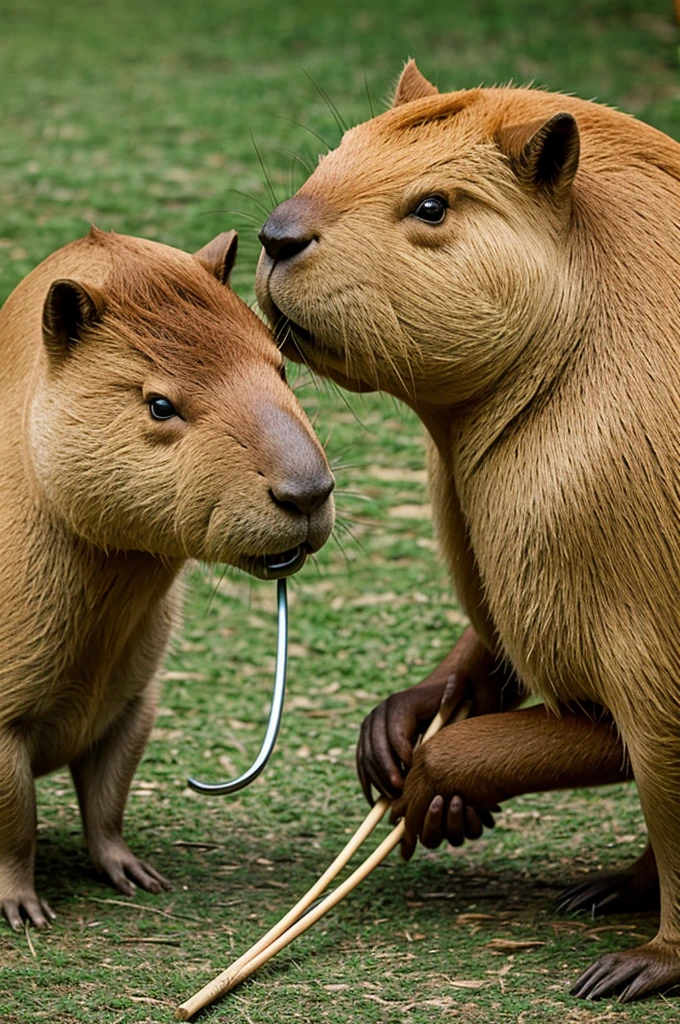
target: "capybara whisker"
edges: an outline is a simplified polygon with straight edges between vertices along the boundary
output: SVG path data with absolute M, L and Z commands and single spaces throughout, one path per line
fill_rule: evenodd
M 304 73 L 322 98 L 333 116 L 341 133 L 345 133 L 348 129 L 348 125 L 343 120 L 339 112 L 325 91 L 307 71 L 303 69 Z
M 254 196 L 242 190 L 232 188 L 225 190 L 248 200 L 260 209 L 265 216 L 269 216 L 270 209 L 261 201 Z
M 251 131 L 250 136 L 251 140 L 258 162 L 260 166 L 267 191 L 274 206 L 278 205 L 278 200 L 272 184 L 271 179 L 265 165 L 260 150 Z
M 318 132 L 309 126 L 285 115 L 278 115 L 283 119 L 299 127 L 308 132 L 316 138 L 323 145 L 326 152 L 330 152 L 333 148 L 332 144 L 327 142 Z

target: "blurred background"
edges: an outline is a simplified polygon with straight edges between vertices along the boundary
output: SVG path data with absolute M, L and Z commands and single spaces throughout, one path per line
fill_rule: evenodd
M 670 0 L 110 0 L 107 4 L 2 0 L 2 146 L 0 151 L 0 245 L 2 295 L 44 255 L 83 231 L 91 220 L 103 228 L 145 235 L 184 247 L 198 246 L 241 215 L 257 213 L 235 189 L 270 207 L 258 152 L 280 200 L 306 176 L 305 163 L 336 144 L 341 133 L 326 94 L 346 125 L 366 119 L 386 103 L 401 68 L 408 56 L 443 90 L 511 82 L 575 93 L 623 108 L 673 135 L 679 125 L 678 34 Z M 257 225 L 241 216 L 239 226 L 244 237 L 244 258 L 236 282 L 247 293 L 251 283 Z
M 185 789 L 188 772 L 213 781 L 243 771 L 258 749 L 268 703 L 275 644 L 274 588 L 216 567 L 196 567 L 188 578 L 186 624 L 169 657 L 157 727 L 133 786 L 127 817 L 127 840 L 176 883 L 168 896 L 137 895 L 134 909 L 93 879 L 79 841 L 79 821 L 67 772 L 40 781 L 37 885 L 60 914 L 50 935 L 14 937 L 0 927 L 0 1017 L 4 1024 L 170 1020 L 172 1007 L 252 943 L 318 876 L 366 812 L 352 766 L 359 724 L 377 700 L 424 677 L 466 626 L 432 543 L 420 426 L 408 412 L 382 397 L 352 398 L 298 375 L 298 395 L 315 421 L 337 475 L 338 530 L 316 561 L 291 582 L 291 654 L 287 708 L 278 748 L 266 773 L 252 788 L 227 800 L 199 797 Z M 79 0 L 0 0 L 0 300 L 48 253 L 87 231 L 90 223 L 195 250 L 225 228 L 238 228 L 242 245 L 232 284 L 251 303 L 260 226 L 273 206 L 293 192 L 344 129 L 384 109 L 407 57 L 442 91 L 511 82 L 567 92 L 614 105 L 680 138 L 679 37 L 671 0 L 373 0 L 278 0 Z M 531 1024 L 677 1020 L 676 1008 L 663 1001 L 629 1007 L 577 1004 L 564 987 L 598 954 L 654 934 L 655 917 L 596 922 L 556 920 L 549 903 L 561 886 L 600 866 L 622 867 L 643 848 L 645 832 L 633 786 L 596 791 L 522 798 L 505 807 L 492 833 L 458 851 L 420 852 L 406 869 L 395 855 L 336 913 L 204 1020 L 426 1023 L 434 1019 Z

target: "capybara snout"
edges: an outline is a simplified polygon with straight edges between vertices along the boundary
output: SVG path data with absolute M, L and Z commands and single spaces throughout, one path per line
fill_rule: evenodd
M 269 216 L 258 237 L 268 257 L 274 261 L 284 261 L 292 258 L 307 249 L 313 242 L 318 241 L 318 233 L 321 220 L 318 203 L 308 197 L 296 196 L 280 204 Z

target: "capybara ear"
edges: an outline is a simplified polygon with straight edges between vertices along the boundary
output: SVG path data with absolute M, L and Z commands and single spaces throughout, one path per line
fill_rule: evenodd
M 557 193 L 565 190 L 572 184 L 578 167 L 580 146 L 578 124 L 570 113 L 562 112 L 545 121 L 540 120 L 499 130 L 496 136 L 496 142 L 503 153 L 508 156 L 515 172 L 520 180 L 527 185 L 543 186 Z
M 220 234 L 194 254 L 195 258 L 199 260 L 208 271 L 215 276 L 220 283 L 227 285 L 237 256 L 238 236 L 236 231 L 232 230 Z
M 414 59 L 410 59 L 406 64 L 402 72 L 396 87 L 392 107 L 440 93 L 438 89 L 421 74 Z
M 105 307 L 105 301 L 103 295 L 95 289 L 70 279 L 62 279 L 52 282 L 43 307 L 42 327 L 44 344 L 50 356 L 62 360 L 78 342 L 83 330 L 96 322 L 101 316 Z

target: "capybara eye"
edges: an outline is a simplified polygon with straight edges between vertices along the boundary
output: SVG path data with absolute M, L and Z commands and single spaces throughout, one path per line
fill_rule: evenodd
M 436 196 L 430 196 L 420 201 L 413 212 L 413 216 L 428 223 L 435 224 L 441 223 L 445 218 L 448 206 L 446 202 L 442 197 Z
M 162 396 L 157 396 L 149 399 L 149 408 L 152 418 L 160 421 L 167 420 L 178 415 L 174 406 L 170 400 Z

